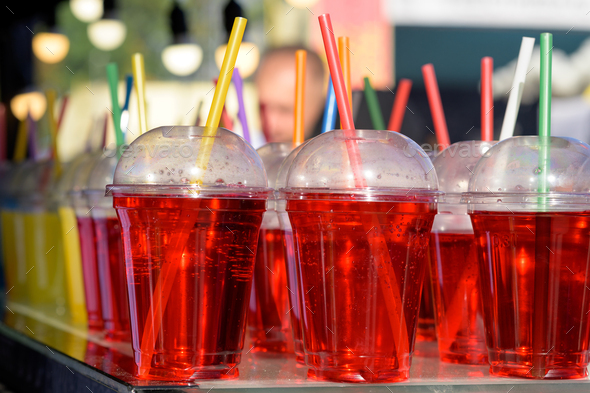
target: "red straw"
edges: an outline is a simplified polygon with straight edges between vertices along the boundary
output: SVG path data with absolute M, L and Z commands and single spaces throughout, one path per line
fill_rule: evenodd
M 103 126 L 102 143 L 102 147 L 104 148 L 106 147 L 107 139 L 107 133 L 109 121 L 109 114 L 107 113 L 105 113 Z
M 450 141 L 439 90 L 434 68 L 432 64 L 427 64 L 422 67 L 422 71 L 427 93 L 430 108 L 433 120 L 437 140 L 440 152 L 450 145 Z
M 492 85 L 493 63 L 493 57 L 484 57 L 481 61 L 481 137 L 482 141 L 493 141 L 493 94 Z
M 409 97 L 412 85 L 412 81 L 408 79 L 400 79 L 396 92 L 396 95 L 392 109 L 388 126 L 388 130 L 393 131 L 401 132 L 401 128 L 406 110 Z
M 59 132 L 60 129 L 64 118 L 65 111 L 67 107 L 69 101 L 69 97 L 68 95 L 64 95 L 62 99 L 62 104 L 61 106 L 57 124 L 57 131 Z

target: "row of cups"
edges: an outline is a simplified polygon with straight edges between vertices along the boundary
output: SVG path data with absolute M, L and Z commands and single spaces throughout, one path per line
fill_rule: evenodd
M 269 335 L 280 343 L 286 317 L 291 319 L 295 353 L 316 379 L 345 382 L 394 382 L 408 379 L 425 271 L 431 269 L 439 350 L 443 360 L 460 363 L 490 363 L 493 375 L 535 378 L 577 378 L 587 376 L 590 298 L 586 296 L 590 242 L 589 145 L 567 138 L 514 137 L 496 144 L 476 141 L 455 143 L 431 160 L 415 142 L 396 132 L 368 130 L 336 130 L 321 135 L 296 148 L 290 144 L 269 144 L 257 151 L 233 132 L 221 128 L 210 137 L 199 127 L 159 127 L 139 137 L 132 144 L 104 159 L 117 164 L 113 182 L 102 190 L 116 209 L 124 256 L 132 344 L 139 378 L 172 381 L 237 377 L 244 342 L 248 304 L 254 346 L 270 345 Z M 278 293 L 287 293 L 289 310 L 279 306 Z M 267 326 L 273 318 L 280 326 Z

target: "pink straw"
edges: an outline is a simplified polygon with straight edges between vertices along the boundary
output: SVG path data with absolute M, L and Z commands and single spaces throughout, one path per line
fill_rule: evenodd
M 493 61 L 492 57 L 484 57 L 481 61 L 481 127 L 482 141 L 493 141 L 493 117 L 494 113 L 493 108 L 493 92 L 492 87 Z

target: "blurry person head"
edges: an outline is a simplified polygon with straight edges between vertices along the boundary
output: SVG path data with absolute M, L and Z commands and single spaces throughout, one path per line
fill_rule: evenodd
M 260 104 L 262 128 L 268 142 L 282 142 L 291 141 L 293 137 L 296 74 L 295 54 L 297 50 L 306 48 L 296 47 L 280 47 L 268 51 L 264 55 L 256 75 L 256 83 Z M 318 55 L 311 50 L 307 50 L 305 82 L 305 93 L 304 122 L 306 139 L 312 135 L 315 126 L 321 116 L 324 106 L 326 85 L 324 65 Z

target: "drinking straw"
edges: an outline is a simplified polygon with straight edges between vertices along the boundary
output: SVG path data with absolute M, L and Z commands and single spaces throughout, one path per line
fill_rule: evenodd
M 142 134 L 148 131 L 146 99 L 145 94 L 145 81 L 146 79 L 145 74 L 144 59 L 142 53 L 136 53 L 132 55 L 132 62 L 133 76 L 138 105 L 139 123 L 139 133 Z
M 371 85 L 369 77 L 364 77 L 364 93 L 372 123 L 374 129 L 379 130 L 385 130 L 385 125 L 382 113 L 380 108 L 378 99 L 377 95 L 375 91 Z
M 25 160 L 28 141 L 28 122 L 26 118 L 20 121 L 18 129 L 16 142 L 13 156 L 13 160 L 15 163 L 19 163 Z
M 493 141 L 493 94 L 492 85 L 493 63 L 493 57 L 484 57 L 481 61 L 481 137 L 482 141 Z
M 6 108 L 4 104 L 0 102 L 0 162 L 7 160 L 7 142 L 6 121 Z
M 412 85 L 412 81 L 408 79 L 401 79 L 398 84 L 388 126 L 388 130 L 393 131 L 401 132 L 401 129 Z
M 513 136 L 515 126 L 517 118 L 526 78 L 534 46 L 535 39 L 530 37 L 523 37 L 522 39 L 514 77 L 505 113 L 500 136 L 500 141 Z
M 62 125 L 66 109 L 69 102 L 69 97 L 68 95 L 64 95 L 62 99 L 62 102 L 57 122 L 57 128 L 58 134 L 61 129 L 61 125 Z
M 227 112 L 225 105 L 222 110 L 221 116 L 220 119 L 221 127 L 225 128 L 231 131 L 233 131 L 233 121 L 232 119 Z
M 218 82 L 216 86 L 211 108 L 208 115 L 199 153 L 197 159 L 196 165 L 199 171 L 195 181 L 193 183 L 202 184 L 202 174 L 204 174 L 207 168 L 216 131 L 221 115 L 235 64 L 247 21 L 245 18 L 237 17 L 234 22 L 227 46 L 219 76 Z
M 36 123 L 29 113 L 26 119 L 29 137 L 29 145 L 28 143 L 29 156 L 33 161 L 37 161 L 39 158 L 39 154 L 37 140 L 37 130 Z
M 107 68 L 107 77 L 111 98 L 112 110 L 111 112 L 114 125 L 117 149 L 119 155 L 121 150 L 118 148 L 124 144 L 124 136 L 121 129 L 121 109 L 119 105 L 118 92 L 118 67 L 116 63 L 109 63 L 106 68 Z
M 238 102 L 238 118 L 242 127 L 242 131 L 244 139 L 251 144 L 251 141 L 247 119 L 244 101 L 243 86 L 243 81 L 238 68 L 235 68 L 232 78 L 236 90 Z
M 58 151 L 57 132 L 57 122 L 54 115 L 55 113 L 55 105 L 57 94 L 55 90 L 51 89 L 46 91 L 47 105 L 47 110 L 48 120 L 51 138 L 52 151 L 52 155 L 54 160 L 54 172 L 56 177 L 59 177 L 61 174 L 61 163 L 59 157 Z
M 345 36 L 340 36 L 342 37 L 338 37 L 338 54 L 340 61 L 342 69 L 345 84 L 349 103 L 352 103 L 351 73 L 350 57 L 349 42 L 349 37 Z
M 293 144 L 297 146 L 304 142 L 304 106 L 305 84 L 306 60 L 307 51 L 303 50 L 297 50 L 295 55 L 296 59 L 296 83 L 295 96 L 294 119 L 294 125 Z
M 424 80 L 435 131 L 436 136 L 439 147 L 439 151 L 442 151 L 450 145 L 450 141 L 448 131 L 441 99 L 437 81 L 433 64 L 427 64 L 421 67 Z
M 318 17 L 330 72 L 332 79 L 340 116 L 343 126 L 343 132 L 347 138 L 346 143 L 349 159 L 357 188 L 367 187 L 366 180 L 362 173 L 362 162 L 355 138 L 353 119 L 348 96 L 340 64 L 331 22 L 329 14 L 323 14 Z M 379 234 L 377 240 L 369 242 L 374 259 L 375 266 L 385 266 L 385 269 L 376 268 L 389 316 L 397 351 L 398 363 L 401 363 L 400 356 L 409 352 L 409 343 L 407 333 L 407 327 L 403 310 L 403 302 L 400 290 L 395 279 L 395 273 L 390 263 L 377 260 L 389 253 L 384 240 Z M 380 224 L 376 215 L 370 215 L 370 221 L 363 222 L 363 227 L 368 227 L 367 234 L 373 227 L 380 228 Z M 399 316 L 399 321 L 391 320 L 395 316 Z
M 551 223 L 550 218 L 537 213 L 536 218 L 535 245 L 535 271 L 533 317 L 533 364 L 531 372 L 534 377 L 543 378 L 546 373 L 546 359 L 548 348 L 546 349 L 548 316 L 547 312 L 550 250 L 546 242 L 550 237 Z M 552 58 L 552 33 L 542 33 L 540 39 L 540 87 L 539 110 L 539 183 L 538 192 L 544 194 L 549 192 L 548 179 L 548 172 L 550 168 L 550 147 Z M 539 211 L 544 213 L 547 209 L 546 196 L 538 197 Z
M 153 303 L 147 315 L 141 340 L 141 359 L 137 374 L 144 375 L 149 371 L 156 338 L 159 334 L 161 327 L 161 317 L 166 307 L 175 279 L 178 268 L 177 260 L 181 260 L 184 247 L 189 238 L 190 228 L 195 225 L 192 220 L 182 219 L 182 223 L 168 244 L 165 259 L 167 263 L 161 265 L 160 273 L 157 279 L 152 298 Z M 245 18 L 237 17 L 234 22 L 227 46 L 218 81 L 204 131 L 196 163 L 196 167 L 200 170 L 192 184 L 202 185 L 202 177 L 207 169 L 210 156 L 230 82 L 232 73 L 247 21 Z
M 108 112 L 106 113 L 105 113 L 103 125 L 102 136 L 102 141 L 101 145 L 103 149 L 104 147 L 105 149 L 107 141 L 108 123 L 108 117 L 109 119 Z
M 121 110 L 121 123 L 120 127 L 122 131 L 123 135 L 123 139 L 125 139 L 126 132 L 129 121 L 129 105 L 130 97 L 133 86 L 133 78 L 132 74 L 126 74 L 126 87 L 124 104 Z
M 322 124 L 321 133 L 324 133 L 329 131 L 335 129 L 336 123 L 337 107 L 335 93 L 331 77 L 330 75 L 328 85 L 328 89 L 326 99 Z

